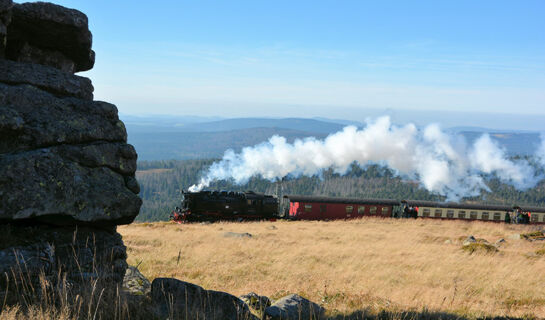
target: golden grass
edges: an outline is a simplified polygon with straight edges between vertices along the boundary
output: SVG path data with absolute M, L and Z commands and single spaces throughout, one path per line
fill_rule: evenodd
M 140 264 L 139 269 L 151 280 L 157 277 L 173 277 L 212 289 L 242 295 L 252 291 L 275 299 L 289 293 L 298 293 L 324 306 L 332 314 L 348 314 L 358 310 L 417 311 L 427 310 L 474 317 L 487 316 L 545 317 L 545 287 L 542 282 L 545 271 L 545 257 L 536 253 L 543 248 L 543 242 L 509 239 L 510 235 L 536 231 L 536 227 L 478 222 L 380 219 L 369 218 L 360 220 L 327 222 L 267 222 L 199 224 L 178 225 L 170 223 L 134 224 L 118 228 L 128 249 L 128 262 L 132 265 Z M 469 235 L 485 239 L 491 243 L 501 238 L 506 239 L 497 252 L 477 251 L 470 254 L 462 250 L 462 240 Z M 225 238 L 223 232 L 250 232 L 253 238 Z

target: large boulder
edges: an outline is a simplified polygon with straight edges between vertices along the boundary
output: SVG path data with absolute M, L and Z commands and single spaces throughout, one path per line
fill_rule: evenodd
M 7 45 L 7 28 L 10 23 L 11 19 L 11 9 L 13 5 L 12 0 L 0 0 L 0 59 L 4 58 L 6 45 Z
M 192 320 L 196 319 L 219 320 L 230 320 L 247 319 L 252 320 L 257 318 L 251 314 L 247 305 L 237 297 L 224 292 L 206 290 L 199 286 L 186 282 L 171 278 L 156 278 L 152 283 L 151 292 L 152 300 L 161 318 Z
M 269 307 L 265 309 L 265 314 L 273 320 L 292 320 L 307 319 L 312 320 L 324 318 L 325 309 L 315 303 L 296 294 L 292 294 L 281 298 Z
M 92 35 L 88 28 L 88 17 L 80 11 L 45 2 L 35 2 L 31 3 L 15 4 L 12 9 L 12 20 L 8 28 L 6 55 L 8 59 L 23 62 L 28 62 L 47 65 L 60 69 L 66 72 L 74 72 L 90 70 L 94 66 L 95 54 L 91 49 L 92 43 Z
M 93 100 L 93 87 L 91 82 L 88 78 L 72 75 L 51 67 L 34 64 L 22 63 L 0 59 L 0 82 L 13 85 L 28 84 L 60 97 L 73 97 L 88 100 Z
M 88 29 L 87 17 L 79 11 L 44 2 L 15 4 L 10 0 L 0 0 L 0 300 L 3 305 L 40 303 L 46 299 L 49 305 L 55 305 L 69 296 L 74 297 L 76 304 L 86 303 L 80 297 L 116 297 L 127 269 L 126 250 L 115 226 L 132 222 L 138 213 L 142 202 L 138 195 L 140 190 L 135 177 L 137 154 L 134 148 L 127 144 L 127 134 L 124 124 L 119 120 L 116 106 L 106 102 L 93 101 L 93 86 L 90 80 L 72 73 L 91 69 L 94 63 L 94 53 L 91 49 L 92 37 Z

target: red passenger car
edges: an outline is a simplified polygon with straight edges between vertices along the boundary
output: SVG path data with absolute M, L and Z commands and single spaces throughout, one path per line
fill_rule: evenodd
M 353 219 L 365 216 L 392 217 L 398 210 L 400 202 L 396 200 L 384 199 L 366 199 L 344 198 L 317 197 L 311 196 L 287 195 L 283 197 L 289 201 L 289 218 L 300 220 L 323 220 L 346 219 Z

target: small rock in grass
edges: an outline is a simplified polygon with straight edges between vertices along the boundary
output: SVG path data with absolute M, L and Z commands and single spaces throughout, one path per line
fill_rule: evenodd
M 151 284 L 149 280 L 144 276 L 140 272 L 136 267 L 129 266 L 126 271 L 125 276 L 123 280 L 123 289 L 129 293 L 135 295 L 144 295 L 148 294 L 151 290 Z
M 225 232 L 223 235 L 224 237 L 229 238 L 251 238 L 252 236 L 252 234 L 248 233 L 241 233 L 229 232 Z
M 495 242 L 496 247 L 497 246 L 500 246 L 504 244 L 506 241 L 506 240 L 502 238 L 498 240 Z
M 463 242 L 464 247 L 465 246 L 470 244 L 472 243 L 476 243 L 477 241 L 473 235 L 468 236 Z
M 260 296 L 253 292 L 251 292 L 247 294 L 239 297 L 242 301 L 244 301 L 247 305 L 256 310 L 260 310 L 262 311 L 264 310 L 271 305 L 271 302 L 269 298 L 265 296 Z
M 521 239 L 521 238 L 520 234 L 512 234 L 514 235 L 510 235 L 509 238 L 509 239 L 513 239 L 516 240 Z
M 265 315 L 271 317 L 272 320 L 282 319 L 283 320 L 316 319 L 322 319 L 326 310 L 317 304 L 306 299 L 296 294 L 291 294 L 278 300 L 272 305 L 265 310 Z

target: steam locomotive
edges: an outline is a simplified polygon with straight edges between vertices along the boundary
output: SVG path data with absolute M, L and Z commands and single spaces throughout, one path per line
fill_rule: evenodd
M 343 198 L 290 195 L 285 195 L 280 200 L 275 196 L 252 192 L 202 191 L 200 192 L 182 192 L 181 207 L 177 207 L 171 214 L 171 219 L 176 222 L 209 221 L 225 220 L 229 221 L 256 220 L 272 220 L 280 218 L 295 220 L 320 220 L 353 219 L 368 216 L 380 217 L 453 219 L 468 221 L 486 221 L 516 223 L 545 224 L 545 207 L 534 207 L 499 205 L 489 205 L 447 202 L 439 202 L 408 200 Z
M 184 192 L 183 190 L 182 195 L 181 207 L 176 207 L 171 214 L 171 220 L 178 222 L 206 221 L 229 220 L 236 221 L 249 220 L 255 220 L 274 219 L 278 217 L 278 198 L 271 195 L 267 195 L 250 191 L 246 192 L 218 191 Z

